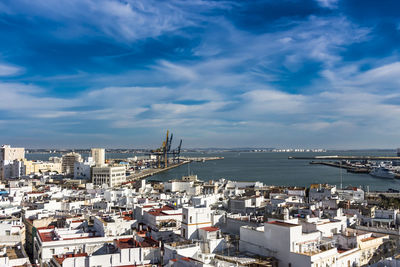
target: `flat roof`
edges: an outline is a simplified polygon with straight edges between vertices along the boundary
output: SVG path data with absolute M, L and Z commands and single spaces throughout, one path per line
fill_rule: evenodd
M 220 229 L 217 227 L 204 227 L 199 229 L 204 230 L 206 230 L 204 231 L 211 232 L 218 231 Z
M 270 221 L 272 222 L 268 222 L 268 224 L 272 224 L 281 226 L 286 227 L 292 227 L 299 226 L 299 224 L 294 224 L 285 222 L 277 221 Z
M 158 241 L 157 241 L 150 237 L 145 237 L 143 241 L 141 242 L 138 241 L 133 238 L 127 238 L 115 240 L 115 244 L 118 248 L 123 249 L 129 248 L 144 247 L 158 247 L 159 244 Z
M 56 261 L 61 265 L 62 265 L 63 261 L 67 258 L 81 257 L 85 257 L 89 255 L 86 253 L 78 253 L 76 254 L 66 254 L 59 256 L 55 255 L 53 256 Z
M 175 210 L 175 209 L 166 205 L 161 208 L 152 209 L 146 212 L 149 214 L 155 216 L 167 216 L 182 215 L 182 213 L 169 213 L 164 211 L 171 211 Z

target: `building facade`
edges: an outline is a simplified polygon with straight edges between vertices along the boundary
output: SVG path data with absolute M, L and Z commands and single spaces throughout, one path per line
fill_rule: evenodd
M 82 158 L 80 154 L 78 153 L 72 152 L 62 156 L 62 172 L 67 175 L 71 175 L 72 176 L 74 172 L 74 168 L 75 162 L 82 162 Z
M 104 165 L 105 163 L 105 149 L 103 148 L 92 148 L 91 150 L 91 154 L 94 161 L 95 165 L 99 167 Z
M 25 149 L 23 148 L 13 148 L 9 145 L 4 145 L 0 147 L 0 179 L 6 179 L 15 176 L 13 173 L 15 169 L 13 165 L 14 165 L 14 161 L 21 161 L 24 159 L 25 155 Z
M 126 170 L 125 166 L 105 166 L 101 167 L 93 167 L 92 170 L 92 181 L 94 185 L 96 185 L 100 186 L 105 184 L 110 187 L 114 187 L 115 186 L 120 185 L 125 182 L 126 182 Z

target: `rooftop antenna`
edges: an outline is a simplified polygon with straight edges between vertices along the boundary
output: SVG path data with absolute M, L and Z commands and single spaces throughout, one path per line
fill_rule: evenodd
M 340 189 L 342 189 L 343 183 L 342 166 L 341 163 L 342 165 L 342 161 L 340 161 Z

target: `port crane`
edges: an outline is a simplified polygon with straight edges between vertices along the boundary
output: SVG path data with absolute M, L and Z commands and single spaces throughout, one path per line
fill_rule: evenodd
M 172 150 L 171 149 L 172 142 L 173 138 L 173 134 L 169 135 L 169 130 L 167 130 L 166 137 L 164 141 L 162 143 L 161 147 L 158 148 L 150 151 L 150 155 L 155 155 L 157 159 L 157 164 L 158 168 L 167 168 L 168 166 L 168 161 L 169 155 L 172 155 L 173 163 L 179 163 L 180 161 L 180 156 L 182 141 L 182 139 L 181 139 L 178 147 Z

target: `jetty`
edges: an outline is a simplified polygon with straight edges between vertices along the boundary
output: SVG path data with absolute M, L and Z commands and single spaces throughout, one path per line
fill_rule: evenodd
M 135 173 L 127 177 L 127 182 L 125 183 L 131 183 L 135 181 L 147 178 L 147 177 L 155 175 L 162 172 L 170 170 L 191 162 L 202 162 L 214 160 L 221 160 L 225 158 L 223 157 L 181 157 L 182 162 L 173 164 L 165 168 L 152 168 L 143 170 L 137 173 Z
M 169 166 L 165 168 L 156 168 L 146 169 L 141 171 L 137 173 L 135 173 L 127 177 L 127 183 L 128 183 L 143 179 L 157 174 L 183 165 L 189 163 L 190 161 L 185 160 L 183 161 Z
M 289 156 L 288 159 L 292 159 L 309 160 L 377 160 L 381 161 L 400 160 L 400 157 L 396 156 L 349 156 L 345 156 L 333 155 L 331 156 L 323 156 L 303 157 L 297 157 Z
M 202 162 L 216 160 L 221 160 L 225 158 L 223 157 L 181 157 L 181 159 L 192 162 Z
M 359 173 L 369 173 L 371 170 L 371 168 L 365 166 L 363 167 L 356 167 L 351 165 L 343 164 L 336 162 L 317 161 L 311 161 L 310 164 L 314 164 L 323 165 L 327 166 L 340 168 L 345 169 L 348 171 L 346 172 Z

